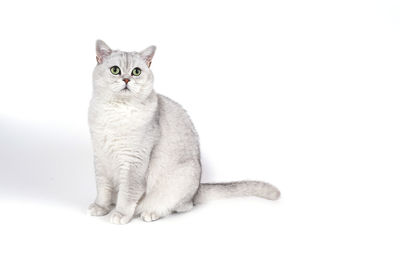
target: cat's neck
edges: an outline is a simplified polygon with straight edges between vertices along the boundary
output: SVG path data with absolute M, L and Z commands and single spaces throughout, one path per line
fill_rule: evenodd
M 155 108 L 158 104 L 158 100 L 157 93 L 151 88 L 147 88 L 149 93 L 145 95 L 141 94 L 136 94 L 132 93 L 132 94 L 123 95 L 113 94 L 108 96 L 100 95 L 93 95 L 92 102 L 102 105 L 130 106 L 136 109 L 151 109 Z

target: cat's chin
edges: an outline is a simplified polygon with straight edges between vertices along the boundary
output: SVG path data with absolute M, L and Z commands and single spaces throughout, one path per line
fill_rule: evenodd
M 124 96 L 128 96 L 132 94 L 132 91 L 130 89 L 126 88 L 122 89 L 117 93 L 120 95 Z

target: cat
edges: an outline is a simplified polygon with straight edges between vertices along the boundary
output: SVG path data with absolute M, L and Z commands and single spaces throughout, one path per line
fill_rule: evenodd
M 93 204 L 89 205 L 89 213 L 94 216 L 103 216 L 112 211 L 110 221 L 116 224 L 126 224 L 134 217 L 139 216 L 146 222 L 154 221 L 175 212 L 185 212 L 191 210 L 194 205 L 213 199 L 247 196 L 255 196 L 272 200 L 279 199 L 280 191 L 270 184 L 258 181 L 242 181 L 227 183 L 200 183 L 202 169 L 201 165 L 198 135 L 187 113 L 179 104 L 168 98 L 155 92 L 153 88 L 153 74 L 150 68 L 156 47 L 152 45 L 140 52 L 125 52 L 111 49 L 101 40 L 96 41 L 96 56 L 97 64 L 93 72 L 93 92 L 88 114 L 89 127 L 92 139 L 97 190 L 97 196 Z

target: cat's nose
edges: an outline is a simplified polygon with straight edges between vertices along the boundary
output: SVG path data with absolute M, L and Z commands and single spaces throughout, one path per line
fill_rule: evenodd
M 125 78 L 122 80 L 127 84 L 130 80 L 131 79 Z

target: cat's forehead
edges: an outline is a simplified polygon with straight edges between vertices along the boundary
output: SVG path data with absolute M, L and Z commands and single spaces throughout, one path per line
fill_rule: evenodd
M 110 56 L 109 56 L 107 61 L 109 64 L 116 65 L 122 67 L 129 67 L 133 65 L 140 65 L 145 64 L 145 63 L 143 59 L 138 52 L 133 52 L 117 51 L 113 51 Z

